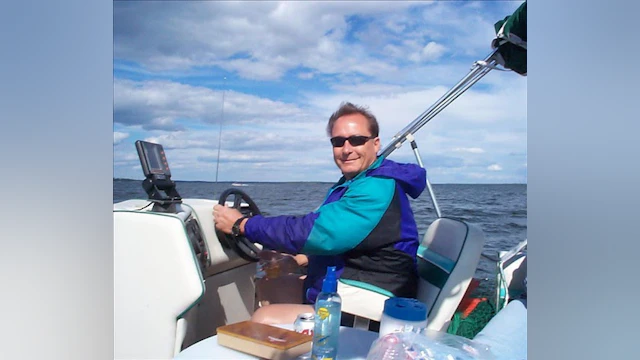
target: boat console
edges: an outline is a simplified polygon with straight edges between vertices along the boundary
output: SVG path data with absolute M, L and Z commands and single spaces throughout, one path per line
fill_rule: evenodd
M 227 204 L 226 199 L 222 200 L 182 198 L 173 180 L 163 145 L 137 140 L 136 146 L 145 179 L 141 182 L 148 199 L 131 199 L 114 204 L 114 330 L 119 336 L 115 339 L 116 358 L 171 358 L 182 349 L 215 333 L 217 327 L 249 319 L 255 309 L 255 283 L 256 265 L 243 249 L 230 242 L 237 240 L 220 237 L 215 228 L 212 212 L 213 206 L 219 203 Z M 237 198 L 231 205 L 244 212 L 251 211 L 245 200 Z

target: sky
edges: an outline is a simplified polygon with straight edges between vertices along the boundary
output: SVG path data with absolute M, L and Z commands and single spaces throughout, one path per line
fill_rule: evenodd
M 392 1 L 339 1 L 195 1 L 191 2 L 115 1 L 114 6 L 114 178 L 144 179 L 134 143 L 137 139 L 163 144 L 174 180 L 191 181 L 277 182 L 302 181 L 335 182 L 341 175 L 334 162 L 325 126 L 330 115 L 345 101 L 368 107 L 379 121 L 382 149 L 398 133 L 469 73 L 474 62 L 485 58 L 492 51 L 490 44 L 495 35 L 494 23 L 513 13 L 522 1 Z M 511 72 L 493 70 L 414 134 L 430 183 L 527 183 L 527 77 Z M 399 162 L 417 162 L 408 142 L 388 157 Z

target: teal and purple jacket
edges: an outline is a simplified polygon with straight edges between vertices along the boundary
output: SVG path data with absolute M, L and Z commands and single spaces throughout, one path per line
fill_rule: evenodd
M 416 253 L 419 245 L 418 231 L 407 195 L 417 198 L 426 187 L 426 171 L 415 164 L 404 164 L 385 159 L 378 158 L 370 167 L 349 181 L 343 177 L 331 187 L 323 204 L 315 211 L 303 216 L 287 216 L 265 217 L 258 215 L 251 218 L 245 223 L 245 237 L 270 249 L 292 254 L 302 253 L 308 255 L 309 261 L 304 287 L 304 301 L 313 304 L 321 288 L 327 266 L 336 266 L 339 278 L 364 282 L 382 288 L 400 297 L 415 297 L 417 286 Z

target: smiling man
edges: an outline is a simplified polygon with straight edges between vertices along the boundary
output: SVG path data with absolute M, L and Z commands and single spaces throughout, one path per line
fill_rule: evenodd
M 330 189 L 322 206 L 315 211 L 303 216 L 287 216 L 265 217 L 259 215 L 245 219 L 237 210 L 216 205 L 213 212 L 216 228 L 229 234 L 235 223 L 243 235 L 266 248 L 290 254 L 308 254 L 308 268 L 301 303 L 313 304 L 320 290 L 328 266 L 336 266 L 338 276 L 343 279 L 368 283 L 402 297 L 415 297 L 417 286 L 416 254 L 419 243 L 417 228 L 410 205 L 408 197 L 417 198 L 426 187 L 426 171 L 415 164 L 402 164 L 376 157 L 380 148 L 379 127 L 376 118 L 366 108 L 344 102 L 329 119 L 327 130 L 333 150 L 334 161 L 344 176 Z M 310 305 L 273 304 L 260 308 L 251 320 L 269 323 L 292 323 L 299 313 L 313 311 Z
M 373 164 L 380 147 L 377 122 L 370 121 L 365 114 L 359 112 L 342 115 L 338 111 L 330 120 L 328 126 L 328 133 L 331 137 L 331 142 L 333 146 L 333 151 L 335 163 L 340 169 L 346 180 L 350 180 Z M 343 112 L 356 111 L 357 109 L 351 105 L 347 105 L 339 110 Z

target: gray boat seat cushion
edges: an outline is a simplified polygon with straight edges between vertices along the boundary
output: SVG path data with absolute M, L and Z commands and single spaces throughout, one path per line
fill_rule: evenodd
M 419 276 L 418 299 L 427 305 L 428 313 L 428 329 L 440 331 L 446 330 L 473 277 L 480 258 L 484 242 L 484 235 L 478 227 L 459 220 L 448 218 L 437 218 L 429 227 L 419 248 L 417 255 Z
M 429 227 L 420 246 L 417 254 L 418 262 L 419 281 L 417 298 L 427 305 L 429 313 L 427 328 L 437 330 L 446 330 L 452 317 L 464 295 L 475 272 L 484 243 L 484 237 L 482 231 L 477 227 L 458 220 L 447 218 L 438 218 Z M 385 300 L 394 295 L 373 288 L 369 285 L 341 280 L 338 285 L 338 291 L 342 297 L 343 303 L 342 310 L 359 318 L 380 321 Z M 365 324 L 362 328 L 367 328 L 369 324 Z

